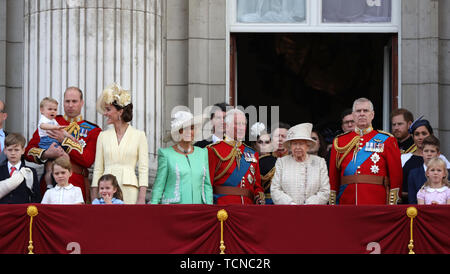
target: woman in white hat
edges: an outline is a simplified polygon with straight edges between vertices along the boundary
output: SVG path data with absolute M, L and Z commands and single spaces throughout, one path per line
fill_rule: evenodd
M 330 192 L 329 178 L 326 163 L 324 159 L 315 155 L 308 155 L 308 149 L 316 142 L 311 138 L 312 124 L 308 123 L 303 123 L 290 128 L 287 134 L 287 138 L 284 144 L 291 151 L 290 155 L 278 159 L 275 165 L 276 170 L 271 185 L 271 194 L 274 204 L 300 205 L 303 204 L 327 204 Z
M 184 111 L 177 111 L 173 116 L 171 124 L 171 139 L 176 144 L 167 148 L 160 148 L 158 151 L 158 166 L 157 173 L 152 192 L 151 204 L 213 204 L 213 199 L 212 186 L 210 181 L 207 149 L 194 146 L 192 144 L 194 140 L 196 126 L 203 124 L 203 117 L 194 117 L 190 112 Z
M 98 197 L 98 181 L 101 176 L 105 174 L 113 174 L 117 179 L 123 194 L 123 200 L 125 204 L 145 204 L 145 197 L 148 185 L 148 148 L 147 139 L 144 131 L 138 130 L 132 127 L 130 123 L 133 117 L 133 106 L 130 93 L 117 84 L 113 84 L 104 89 L 97 101 L 97 111 L 102 114 L 107 118 L 106 123 L 113 126 L 108 129 L 101 132 L 98 137 L 97 142 L 96 153 L 92 185 L 92 199 Z M 139 181 L 135 173 L 136 165 L 138 165 Z

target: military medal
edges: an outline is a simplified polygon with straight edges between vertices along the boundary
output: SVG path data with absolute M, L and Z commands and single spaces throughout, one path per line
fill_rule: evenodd
M 250 162 L 251 162 L 251 158 L 249 153 L 248 152 L 244 152 L 244 157 L 245 161 Z
M 380 159 L 380 157 L 378 153 L 375 153 L 370 157 L 373 163 L 376 164 Z
M 250 184 L 252 184 L 254 179 L 253 178 L 251 174 L 248 174 L 247 178 Z
M 249 167 L 251 173 L 253 174 L 251 175 L 255 175 L 255 169 L 253 165 L 250 165 L 250 169 Z
M 83 149 L 86 145 L 86 144 L 85 140 L 81 139 L 79 140 L 78 141 L 78 142 L 81 146 Z
M 372 165 L 370 169 L 372 173 L 377 174 L 379 171 L 379 167 L 376 165 Z
M 87 137 L 87 131 L 88 133 L 87 129 L 83 128 L 80 128 L 80 136 L 83 137 Z
M 366 142 L 365 151 L 371 152 L 372 150 L 371 145 L 372 147 L 372 143 L 370 142 L 368 142 L 367 144 Z

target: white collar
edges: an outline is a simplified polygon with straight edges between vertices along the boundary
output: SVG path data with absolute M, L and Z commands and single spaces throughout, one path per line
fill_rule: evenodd
M 74 187 L 73 185 L 69 183 L 70 184 L 64 187 L 59 187 L 61 186 L 57 185 L 53 188 L 55 188 L 55 190 L 66 189 L 64 190 L 69 190 L 73 188 Z
M 20 162 L 15 165 L 14 166 L 18 172 L 20 170 L 21 162 Z M 8 161 L 8 171 L 10 171 L 13 165 Z
M 214 134 L 212 134 L 212 142 L 214 143 L 218 141 L 221 141 L 222 139 L 218 137 Z
M 426 188 L 425 186 L 425 190 L 428 192 L 432 193 L 436 191 L 440 193 L 445 191 L 449 188 L 446 186 L 445 186 L 438 188 L 432 188 L 427 186 Z

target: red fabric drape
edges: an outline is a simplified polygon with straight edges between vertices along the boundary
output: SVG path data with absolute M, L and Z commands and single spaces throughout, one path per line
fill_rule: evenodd
M 217 217 L 217 211 L 223 208 L 229 213 L 224 225 L 225 252 L 229 254 L 292 253 L 369 253 L 373 250 L 367 246 L 373 242 L 379 246 L 381 253 L 400 253 L 407 254 L 410 235 L 410 220 L 406 215 L 406 206 L 265 206 L 169 205 L 45 205 L 35 204 L 40 212 L 33 220 L 33 244 L 35 253 L 70 253 L 69 243 L 74 242 L 78 244 L 82 254 L 101 253 L 203 253 L 215 254 L 219 253 L 220 235 L 220 227 Z M 416 206 L 419 214 L 414 220 L 414 252 L 419 253 L 450 253 L 450 208 L 446 206 Z M 26 213 L 27 205 L 0 205 L 0 253 L 26 253 L 29 239 L 29 217 Z

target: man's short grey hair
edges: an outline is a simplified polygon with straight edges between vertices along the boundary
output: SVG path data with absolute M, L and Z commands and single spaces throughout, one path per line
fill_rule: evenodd
M 354 113 L 356 105 L 362 103 L 367 103 L 368 101 L 369 105 L 370 111 L 374 111 L 373 103 L 368 99 L 363 97 L 361 98 L 359 98 L 355 100 L 353 104 L 352 110 Z
M 244 112 L 236 108 L 232 108 L 234 109 L 231 109 L 226 112 L 225 121 L 226 124 L 234 123 L 234 116 L 237 115 L 244 115 L 242 116 L 246 117 Z

